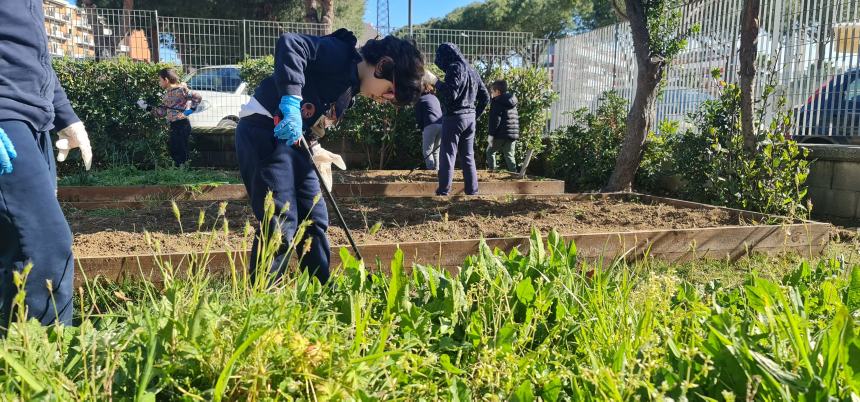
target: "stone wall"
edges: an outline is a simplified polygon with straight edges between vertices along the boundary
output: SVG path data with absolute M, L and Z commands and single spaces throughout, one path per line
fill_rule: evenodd
M 813 215 L 860 221 L 860 146 L 824 145 L 804 145 L 810 152 L 809 158 L 812 162 L 807 183 L 809 187 L 809 194 L 813 203 Z

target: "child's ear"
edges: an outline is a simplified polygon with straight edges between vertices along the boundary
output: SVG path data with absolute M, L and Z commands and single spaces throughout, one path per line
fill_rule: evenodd
M 374 75 L 376 78 L 383 79 L 391 80 L 392 78 L 394 66 L 394 62 L 392 58 L 388 56 L 382 56 L 375 66 Z
M 314 104 L 310 103 L 304 103 L 301 108 L 301 114 L 303 119 L 307 119 L 313 117 L 313 116 L 315 112 L 315 108 Z

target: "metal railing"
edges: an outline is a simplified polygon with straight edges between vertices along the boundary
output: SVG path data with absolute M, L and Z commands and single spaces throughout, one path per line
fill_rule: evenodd
M 775 85 L 777 96 L 785 96 L 788 104 L 794 111 L 796 135 L 860 135 L 860 9 L 860 0 L 763 0 L 760 15 L 756 88 L 759 93 L 769 83 Z M 741 0 L 705 0 L 688 3 L 683 9 L 684 28 L 697 24 L 702 28 L 699 33 L 689 38 L 687 47 L 672 63 L 665 78 L 666 87 L 657 105 L 657 119 L 683 119 L 705 100 L 715 98 L 720 90 L 711 76 L 712 69 L 720 69 L 724 81 L 736 83 L 739 66 L 738 57 Z M 555 88 L 560 94 L 560 99 L 552 108 L 552 128 L 571 124 L 567 112 L 580 108 L 596 109 L 600 95 L 612 88 L 631 101 L 635 89 L 636 66 L 629 26 L 625 23 L 558 40 L 555 44 L 555 56 L 553 74 Z
M 235 65 L 247 58 L 260 58 L 273 54 L 277 38 L 285 32 L 323 35 L 329 32 L 329 26 L 322 24 L 265 21 L 164 17 L 154 11 L 64 7 L 46 5 L 45 27 L 49 35 L 49 48 L 54 56 L 102 60 L 124 56 L 139 61 L 174 63 L 185 75 L 191 88 L 201 92 L 211 105 L 207 110 L 191 117 L 192 126 L 231 125 L 238 114 L 240 106 L 248 100 L 248 87 L 243 83 Z M 455 42 L 471 61 L 487 66 L 498 65 L 545 65 L 549 59 L 546 53 L 549 47 L 547 41 L 533 38 L 532 33 L 465 30 L 415 29 L 413 38 L 430 63 L 437 47 L 442 42 Z M 400 30 L 394 33 L 400 35 L 407 33 Z

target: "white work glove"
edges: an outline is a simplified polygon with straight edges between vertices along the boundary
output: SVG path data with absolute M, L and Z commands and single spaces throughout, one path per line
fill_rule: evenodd
M 493 136 L 488 136 L 487 138 L 488 146 L 491 147 L 493 146 Z
M 329 191 L 332 191 L 332 171 L 331 166 L 333 164 L 342 170 L 346 169 L 345 163 L 341 156 L 328 151 L 323 148 L 317 143 L 311 149 L 313 156 L 313 162 L 317 167 L 322 177 L 323 183 Z
M 438 80 L 438 77 L 433 74 L 429 69 L 425 69 L 424 75 L 422 78 L 422 82 L 425 83 L 432 85 L 435 85 Z
M 92 150 L 87 132 L 82 122 L 76 122 L 58 132 L 59 139 L 55 144 L 58 150 L 57 162 L 64 162 L 69 154 L 69 151 L 75 148 L 80 148 L 86 171 L 90 169 L 92 161 Z
M 136 103 L 137 106 L 143 110 L 147 110 L 148 106 L 148 105 L 143 99 L 139 99 Z

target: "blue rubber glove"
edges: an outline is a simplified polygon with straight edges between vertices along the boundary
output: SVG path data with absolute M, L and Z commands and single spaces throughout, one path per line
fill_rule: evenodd
M 186 116 L 189 116 L 195 112 L 195 110 L 193 109 L 188 109 L 184 111 L 183 110 L 183 114 Z
M 0 128 L 0 175 L 7 174 L 11 174 L 13 171 L 12 160 L 16 158 L 17 154 L 13 145 L 8 136 L 2 128 Z
M 274 133 L 275 137 L 291 145 L 297 143 L 301 137 L 302 133 L 302 119 L 300 107 L 301 97 L 290 95 L 282 96 L 279 107 L 284 117 L 275 128 Z

